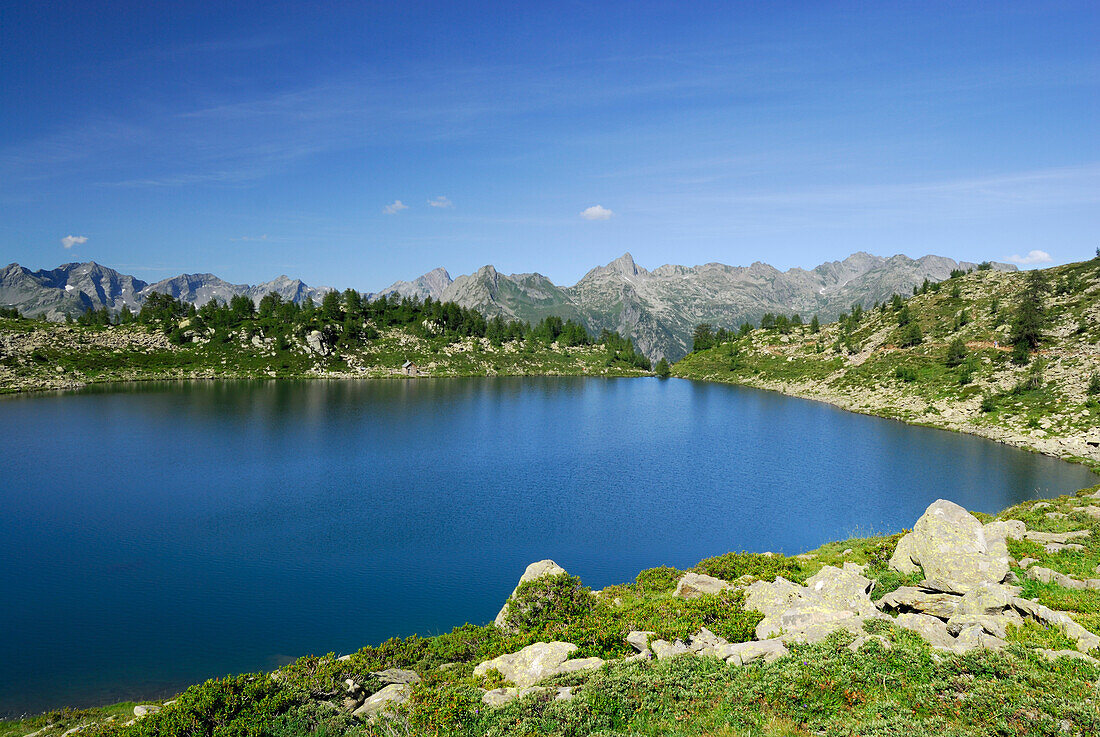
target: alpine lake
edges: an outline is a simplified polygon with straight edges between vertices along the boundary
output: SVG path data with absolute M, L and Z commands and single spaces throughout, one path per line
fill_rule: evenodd
M 347 653 L 396 635 L 440 633 L 462 623 L 491 621 L 528 563 L 549 557 L 594 588 L 629 581 L 642 569 L 662 565 L 685 568 L 706 557 L 739 550 L 799 553 L 830 540 L 892 532 L 911 526 L 931 501 L 945 497 L 975 511 L 995 512 L 1023 500 L 1069 493 L 1099 481 L 1085 468 L 981 439 L 841 411 L 823 404 L 750 389 L 680 380 L 541 377 L 419 380 L 158 383 L 90 388 L 79 392 L 0 398 L 0 589 L 0 714 L 11 716 L 68 705 L 82 706 L 164 696 L 213 676 L 273 668 L 304 654 Z

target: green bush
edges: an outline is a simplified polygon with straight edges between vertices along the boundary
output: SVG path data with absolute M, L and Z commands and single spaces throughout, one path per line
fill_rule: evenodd
M 547 625 L 553 623 L 567 623 L 588 614 L 593 609 L 594 601 L 590 589 L 583 585 L 579 577 L 564 574 L 545 576 L 520 584 L 513 596 L 509 598 L 505 624 L 510 628 L 523 631 L 543 629 Z
M 636 588 L 640 593 L 653 594 L 666 593 L 672 591 L 684 573 L 674 567 L 662 566 L 643 570 L 637 576 L 635 582 Z
M 1088 395 L 1100 395 L 1100 372 L 1094 372 L 1090 377 L 1086 391 Z
M 799 560 L 779 555 L 768 555 L 744 552 L 738 553 L 731 552 L 701 561 L 691 570 L 728 581 L 733 581 L 742 576 L 749 575 L 762 580 L 772 581 L 778 576 L 794 580 L 801 576 L 802 570 Z
M 918 373 L 915 368 L 908 366 L 899 366 L 895 371 L 895 378 L 905 382 L 915 382 L 918 378 Z

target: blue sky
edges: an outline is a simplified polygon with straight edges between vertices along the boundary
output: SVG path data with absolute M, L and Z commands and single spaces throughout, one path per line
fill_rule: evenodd
M 1100 5 L 1093 2 L 890 3 L 570 2 L 538 3 L 157 3 L 114 1 L 110 3 L 10 2 L 0 7 L 0 260 L 39 268 L 92 259 L 149 280 L 208 270 L 233 281 L 255 283 L 285 272 L 314 283 L 372 290 L 442 265 L 457 275 L 491 262 L 503 271 L 537 271 L 567 285 L 628 249 L 641 265 L 769 262 L 779 267 L 810 266 L 858 251 L 1002 260 L 1040 250 L 1055 263 L 1091 258 L 1100 240 Z

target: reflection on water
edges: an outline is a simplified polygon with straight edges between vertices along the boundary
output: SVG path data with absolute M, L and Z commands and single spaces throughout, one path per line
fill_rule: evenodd
M 1027 498 L 1069 492 L 1097 482 L 1085 469 L 975 438 L 846 413 L 825 405 L 732 386 L 650 379 L 506 378 L 351 382 L 231 382 L 140 384 L 0 401 L 0 583 L 8 601 L 0 616 L 0 713 L 150 696 L 216 675 L 272 667 L 298 654 L 349 651 L 395 634 L 430 633 L 492 618 L 527 563 L 549 556 L 596 588 L 632 578 L 642 568 L 665 564 L 682 567 L 726 550 L 799 552 L 828 540 L 909 527 L 929 502 L 946 496 L 972 509 L 991 512 Z

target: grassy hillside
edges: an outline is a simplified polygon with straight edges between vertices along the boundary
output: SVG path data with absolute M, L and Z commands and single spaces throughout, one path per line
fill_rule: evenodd
M 1037 349 L 1013 353 L 1013 329 L 1029 278 L 1028 274 L 978 270 L 921 288 L 921 293 L 865 310 L 857 308 L 815 332 L 807 315 L 803 325 L 780 324 L 774 328 L 734 334 L 705 349 L 691 353 L 672 368 L 675 376 L 742 384 L 830 402 L 846 409 L 975 434 L 1100 467 L 1100 259 L 1043 270 L 1041 274 L 1049 288 L 1041 300 L 1046 315 Z
M 635 581 L 591 593 L 576 577 L 561 575 L 523 584 L 510 601 L 514 631 L 468 624 L 439 637 L 396 639 L 344 656 L 305 657 L 272 673 L 257 673 L 211 680 L 159 705 L 160 711 L 131 724 L 133 703 L 80 711 L 65 710 L 18 721 L 0 722 L 0 737 L 60 735 L 82 725 L 81 735 L 273 735 L 572 735 L 600 734 L 769 736 L 848 735 L 1088 735 L 1100 732 L 1099 662 L 1082 655 L 1051 657 L 1042 650 L 1072 650 L 1073 644 L 1059 628 L 1025 624 L 1008 630 L 1003 650 L 979 649 L 962 654 L 933 649 L 923 639 L 886 618 L 866 621 L 867 642 L 856 648 L 854 633 L 840 631 L 817 644 L 792 645 L 790 653 L 772 662 L 737 666 L 709 656 L 685 655 L 665 660 L 626 659 L 633 651 L 623 638 L 632 630 L 648 630 L 665 639 L 684 638 L 704 627 L 733 642 L 750 640 L 761 614 L 745 608 L 741 590 L 683 599 L 672 592 L 683 571 L 657 567 L 640 573 Z M 876 582 L 873 600 L 921 578 L 896 573 L 886 566 L 901 535 L 838 541 L 797 557 L 731 553 L 702 561 L 691 570 L 733 581 L 743 576 L 769 581 L 779 576 L 801 583 L 827 565 L 865 564 L 865 575 Z M 996 519 L 1023 521 L 1030 531 L 1089 530 L 1080 548 L 1048 552 L 1041 543 L 1009 540 L 1010 555 L 1072 576 L 1087 577 L 1100 562 L 1100 521 L 1090 514 L 1096 488 L 1048 502 L 1027 502 L 1004 511 Z M 483 690 L 507 685 L 497 671 L 475 676 L 474 665 L 540 640 L 578 644 L 574 657 L 597 656 L 608 660 L 601 668 L 554 676 L 546 688 L 495 708 L 482 702 Z M 378 693 L 383 684 L 373 673 L 394 667 L 414 670 L 422 679 L 390 716 L 374 721 L 354 717 L 341 702 L 349 678 L 369 693 Z M 1084 627 L 1100 633 L 1100 591 L 1072 589 L 1031 579 L 1015 562 L 1012 569 L 1023 582 L 1022 596 L 1064 611 Z M 571 687 L 569 700 L 556 700 L 557 687 Z

